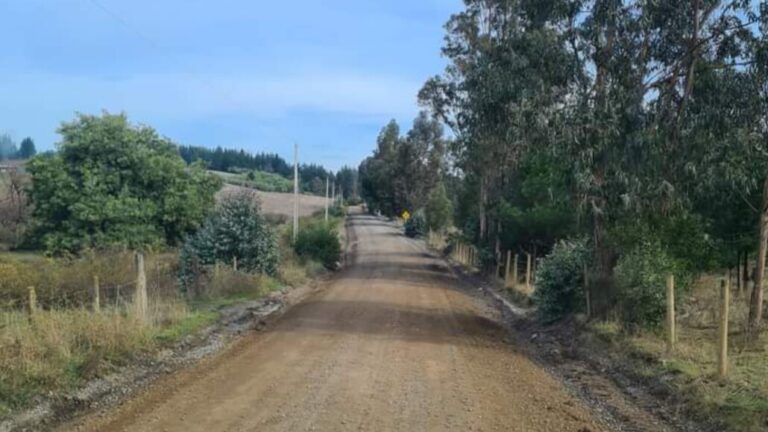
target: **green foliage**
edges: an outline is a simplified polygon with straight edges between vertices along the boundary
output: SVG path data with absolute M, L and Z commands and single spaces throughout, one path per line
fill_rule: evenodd
M 190 164 L 199 161 L 204 162 L 207 168 L 212 170 L 226 172 L 235 172 L 239 170 L 252 170 L 278 174 L 284 177 L 288 177 L 292 176 L 292 166 L 278 155 L 269 153 L 248 153 L 243 150 L 227 149 L 220 147 L 214 149 L 192 146 L 179 146 L 179 153 L 184 160 Z
M 150 127 L 129 125 L 126 116 L 105 113 L 100 116 L 79 115 L 73 122 L 63 124 L 59 129 L 62 140 L 56 153 L 37 156 L 27 165 L 33 180 L 30 196 L 33 207 L 32 241 L 41 245 L 50 253 L 77 252 L 87 248 L 118 246 L 137 248 L 177 244 L 187 234 L 197 229 L 213 205 L 215 192 L 220 188 L 220 181 L 209 175 L 199 165 L 187 166 L 179 156 L 173 143 L 161 137 Z
M 280 192 L 287 193 L 293 191 L 293 185 L 292 181 L 277 174 L 261 171 L 249 171 L 248 175 L 248 179 L 252 182 L 252 186 L 257 189 L 268 192 Z
M 308 259 L 318 261 L 325 267 L 332 270 L 336 268 L 341 258 L 341 245 L 338 234 L 334 226 L 330 223 L 319 222 L 308 225 L 300 230 L 295 243 L 294 248 L 298 256 L 304 259 Z
M 186 240 L 180 252 L 180 264 L 179 277 L 182 290 L 186 292 L 197 292 L 199 277 L 205 270 L 203 266 L 219 263 L 232 264 L 237 258 L 238 270 L 247 272 L 274 275 L 278 272 L 279 252 L 276 235 L 260 214 L 258 201 L 255 195 L 248 193 L 230 196 L 222 200 L 205 222 L 200 230 Z
M 412 211 L 422 207 L 428 198 L 428 194 L 442 176 L 446 145 L 441 124 L 434 119 L 429 118 L 425 112 L 421 112 L 414 121 L 413 127 L 405 137 L 401 137 L 399 125 L 393 120 L 383 128 L 378 137 L 377 148 L 373 155 L 361 163 L 359 172 L 363 198 L 371 211 L 379 211 L 388 216 L 398 216 L 405 210 Z
M 628 253 L 622 256 L 617 265 L 615 273 L 623 322 L 628 325 L 652 328 L 660 326 L 663 320 L 666 306 L 666 281 L 667 275 L 671 274 L 675 276 L 675 287 L 677 292 L 683 292 L 692 284 L 692 278 L 690 273 L 686 271 L 685 264 L 669 255 L 658 242 L 648 241 L 640 244 Z
M 404 224 L 404 231 L 405 235 L 412 238 L 424 236 L 428 230 L 427 220 L 422 210 L 419 210 L 412 215 Z
M 20 159 L 28 159 L 36 155 L 37 151 L 34 143 L 31 138 L 28 137 L 22 140 L 18 151 L 16 157 Z
M 575 312 L 583 309 L 584 299 L 584 269 L 589 262 L 591 251 L 586 245 L 586 240 L 562 240 L 554 245 L 552 252 L 542 260 L 537 269 L 535 283 L 536 287 L 533 296 L 540 318 L 547 322 L 555 321 Z
M 427 224 L 429 228 L 435 231 L 440 231 L 450 226 L 453 214 L 453 206 L 451 200 L 448 198 L 445 186 L 443 182 L 438 182 L 432 190 L 425 210 L 427 219 Z

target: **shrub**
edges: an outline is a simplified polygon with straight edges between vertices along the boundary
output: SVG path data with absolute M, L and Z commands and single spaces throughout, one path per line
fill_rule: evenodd
M 576 241 L 561 241 L 555 245 L 551 253 L 539 264 L 536 275 L 536 289 L 533 296 L 541 319 L 547 322 L 558 320 L 571 313 L 581 310 L 584 303 L 584 265 L 588 262 L 589 250 L 584 240 Z
M 303 259 L 310 259 L 315 260 L 323 264 L 323 266 L 329 269 L 335 269 L 341 257 L 341 246 L 337 231 L 331 224 L 321 223 L 317 223 L 308 226 L 300 231 L 294 246 L 296 253 Z
M 196 234 L 188 238 L 180 253 L 179 281 L 183 291 L 189 292 L 197 283 L 205 265 L 212 265 L 217 262 L 232 263 L 236 257 L 238 261 L 238 269 L 248 272 L 275 275 L 278 269 L 279 251 L 276 236 L 260 213 L 258 202 L 254 194 L 246 192 L 225 198 Z
M 413 238 L 417 237 L 422 236 L 426 234 L 427 228 L 427 224 L 425 216 L 423 211 L 417 211 L 407 220 L 404 226 L 406 236 Z
M 692 283 L 692 275 L 686 271 L 683 263 L 673 258 L 656 242 L 649 241 L 640 244 L 628 253 L 621 257 L 615 269 L 615 276 L 616 286 L 619 292 L 619 299 L 623 323 L 628 325 L 650 328 L 658 327 L 662 323 L 666 306 L 666 279 L 668 274 L 674 274 L 676 278 L 676 290 L 683 290 Z

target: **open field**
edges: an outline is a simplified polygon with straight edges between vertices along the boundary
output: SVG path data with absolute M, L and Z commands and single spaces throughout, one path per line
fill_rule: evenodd
M 289 193 L 265 192 L 233 185 L 229 184 L 225 184 L 223 188 L 218 192 L 217 196 L 219 199 L 225 196 L 242 192 L 255 192 L 260 199 L 262 212 L 267 215 L 281 215 L 287 217 L 291 217 L 293 213 L 293 194 Z M 302 194 L 299 201 L 299 213 L 300 217 L 309 216 L 324 209 L 325 203 L 325 198 L 317 196 Z

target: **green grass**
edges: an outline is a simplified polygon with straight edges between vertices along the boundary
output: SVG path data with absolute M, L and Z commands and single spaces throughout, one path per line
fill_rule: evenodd
M 219 317 L 219 313 L 213 310 L 195 310 L 175 324 L 159 330 L 153 337 L 161 343 L 166 344 L 175 342 L 187 336 L 195 333 L 206 327 L 210 326 L 217 321 Z

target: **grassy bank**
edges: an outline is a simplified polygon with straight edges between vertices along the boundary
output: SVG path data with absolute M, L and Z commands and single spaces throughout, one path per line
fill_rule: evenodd
M 744 328 L 748 312 L 746 295 L 734 293 L 731 303 L 729 342 L 729 365 L 727 378 L 721 379 L 717 373 L 718 332 L 717 321 L 718 295 L 716 278 L 706 277 L 698 282 L 692 294 L 678 308 L 678 337 L 674 352 L 667 353 L 663 330 L 627 333 L 615 322 L 596 322 L 588 325 L 586 336 L 604 348 L 617 364 L 626 364 L 640 379 L 657 380 L 661 377 L 668 386 L 673 398 L 679 401 L 692 418 L 703 420 L 707 424 L 717 425 L 721 430 L 744 431 L 764 431 L 768 426 L 768 336 L 764 331 L 755 345 L 746 343 Z
M 764 332 L 756 344 L 747 344 L 744 330 L 748 312 L 748 299 L 745 293 L 732 292 L 729 319 L 729 366 L 727 378 L 718 378 L 718 343 L 719 277 L 707 276 L 697 281 L 690 294 L 679 300 L 677 307 L 677 341 L 673 352 L 668 354 L 664 327 L 653 330 L 627 330 L 617 321 L 592 320 L 580 327 L 576 333 L 578 340 L 575 344 L 588 358 L 594 355 L 607 358 L 607 363 L 619 373 L 627 376 L 663 401 L 665 405 L 677 407 L 672 411 L 682 411 L 689 418 L 718 431 L 765 431 L 768 426 L 768 335 Z M 505 296 L 515 303 L 527 307 L 533 305 L 530 294 L 518 289 L 507 289 Z M 571 332 L 565 332 L 562 343 L 570 344 Z
M 327 272 L 321 264 L 297 258 L 291 246 L 291 227 L 286 225 L 277 226 L 279 233 L 281 260 L 277 278 L 234 271 L 224 264 L 208 271 L 205 294 L 191 300 L 181 295 L 176 284 L 176 253 L 148 254 L 146 260 L 149 309 L 147 323 L 141 323 L 132 313 L 131 302 L 136 277 L 133 254 L 123 252 L 90 254 L 75 260 L 51 259 L 39 255 L 6 253 L 0 255 L 0 363 L 0 418 L 28 406 L 42 396 L 59 394 L 75 388 L 92 378 L 104 375 L 139 358 L 170 346 L 217 321 L 222 307 L 259 298 L 287 286 L 299 286 Z M 38 308 L 32 316 L 28 311 L 28 286 L 35 286 L 38 297 Z M 94 312 L 94 276 L 99 276 L 100 292 L 100 311 Z M 322 221 L 322 214 L 301 219 L 301 227 Z M 336 217 L 331 222 L 342 227 L 343 218 Z

